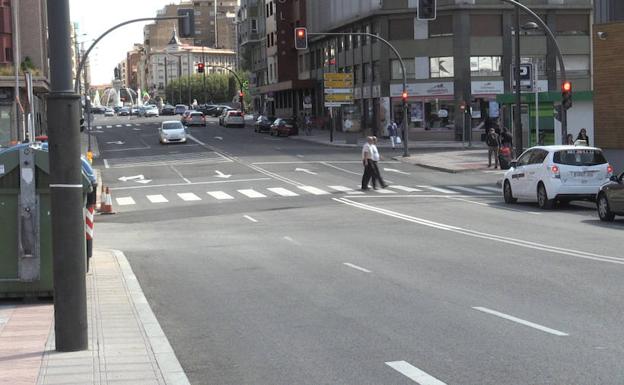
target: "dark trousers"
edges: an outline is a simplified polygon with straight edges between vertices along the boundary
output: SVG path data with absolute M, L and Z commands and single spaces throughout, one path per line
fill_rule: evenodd
M 366 190 L 371 179 L 372 178 L 374 178 L 374 173 L 375 173 L 374 169 L 373 162 L 372 160 L 367 160 L 364 169 L 364 173 L 362 179 L 362 183 L 361 188 Z
M 376 161 L 370 161 L 372 164 L 373 173 L 372 178 L 372 182 L 373 188 L 377 188 L 376 187 L 378 181 L 381 187 L 387 186 L 386 185 L 382 177 L 381 176 L 378 166 L 378 162 Z

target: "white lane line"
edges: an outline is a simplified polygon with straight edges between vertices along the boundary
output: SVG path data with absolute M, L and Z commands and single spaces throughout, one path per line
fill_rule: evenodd
M 417 187 L 434 191 L 439 192 L 445 194 L 457 194 L 457 192 L 455 191 L 450 190 L 442 188 L 430 186 L 417 186 Z
M 264 198 L 267 196 L 255 190 L 251 189 L 242 189 L 240 190 L 236 190 L 240 193 L 250 198 Z
M 371 273 L 371 271 L 362 267 L 346 262 L 342 264 L 344 265 L 351 268 L 367 273 Z
M 494 205 L 490 203 L 477 202 L 475 201 L 459 197 L 460 196 L 445 196 L 446 199 L 451 200 L 462 201 L 468 203 L 499 209 L 504 210 L 517 212 L 534 215 L 542 215 L 542 213 L 540 212 L 520 210 L 507 207 L 503 207 Z
M 287 189 L 283 188 L 279 187 L 281 188 L 270 188 L 266 189 L 281 196 L 289 197 L 298 196 L 300 195 L 296 193 Z
M 421 385 L 445 385 L 447 384 L 439 380 L 425 372 L 417 368 L 405 361 L 393 361 L 391 362 L 385 362 L 385 364 L 417 383 Z
M 360 175 L 363 173 L 361 172 L 354 172 L 350 170 L 345 169 L 334 165 L 327 162 L 321 162 L 321 164 L 328 167 L 333 168 L 337 170 L 342 171 L 349 174 L 356 175 Z M 361 162 L 357 162 L 360 163 L 361 165 Z
M 256 223 L 259 221 L 257 220 L 252 217 L 248 215 L 246 215 L 242 216 L 252 222 Z
M 354 191 L 353 189 L 345 186 L 336 185 L 332 185 L 327 187 L 337 191 L 342 192 L 350 192 Z
M 494 187 L 490 186 L 477 186 L 477 188 L 489 191 L 498 192 L 496 193 L 501 193 L 501 188 Z
M 300 154 L 296 155 L 298 158 L 304 158 L 304 156 L 302 155 L 298 155 Z
M 117 197 L 116 200 L 117 204 L 121 206 L 133 205 L 137 204 L 136 203 L 132 197 Z
M 175 173 L 183 180 L 188 184 L 189 184 L 193 183 L 188 179 L 183 176 L 181 172 L 180 172 L 172 165 L 170 165 L 170 167 L 174 173 Z
M 392 190 L 382 189 L 373 190 L 377 193 L 380 194 L 396 194 L 396 192 Z
M 232 200 L 235 198 L 234 197 L 222 191 L 210 191 L 206 193 L 219 200 Z
M 283 239 L 287 241 L 296 245 L 301 246 L 301 244 L 292 238 L 288 236 L 284 236 Z
M 193 193 L 179 193 L 177 194 L 182 200 L 187 201 L 200 201 L 201 199 L 200 197 Z
M 408 187 L 400 185 L 391 185 L 388 187 L 395 189 L 407 192 L 418 192 L 422 191 L 422 190 L 410 187 Z
M 117 124 L 117 125 L 114 126 L 118 128 L 122 127 L 122 125 L 121 124 Z
M 107 125 L 106 128 L 112 128 L 112 125 Z
M 470 193 L 477 194 L 483 194 L 483 191 L 472 188 L 461 186 L 447 186 L 452 189 Z
M 473 309 L 499 317 L 511 321 L 533 328 L 544 332 L 558 336 L 569 336 L 569 334 L 564 332 L 546 327 L 526 320 L 522 319 L 487 308 L 483 307 L 473 307 Z
M 314 195 L 327 195 L 330 193 L 329 192 L 322 190 L 313 186 L 298 186 L 298 188 L 305 191 L 310 193 Z
M 105 168 L 108 169 L 110 168 L 109 164 L 107 160 L 108 159 L 105 159 L 103 160 Z
M 125 124 L 126 127 L 132 127 L 132 124 Z
M 137 186 L 121 187 L 111 188 L 111 190 L 117 190 L 115 191 L 124 190 L 129 190 L 150 188 L 169 187 L 174 187 L 194 185 L 227 184 L 243 182 L 247 182 L 264 181 L 270 180 L 270 178 L 254 178 L 250 179 L 224 180 L 212 181 L 198 182 L 194 182 L 190 184 L 186 183 L 162 184 L 158 185 L 142 186 Z
M 163 195 L 159 194 L 155 195 L 148 195 L 146 196 L 148 200 L 152 203 L 167 203 L 168 201 Z

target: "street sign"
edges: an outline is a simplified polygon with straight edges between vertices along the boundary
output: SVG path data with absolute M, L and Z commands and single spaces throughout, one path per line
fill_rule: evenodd
M 305 96 L 303 100 L 303 108 L 306 109 L 312 109 L 312 98 L 309 96 Z
M 534 81 L 533 76 L 533 64 L 529 63 L 520 64 L 520 87 L 521 91 L 526 91 L 533 92 L 533 85 Z M 514 65 L 512 69 L 513 88 L 515 91 L 516 87 L 516 78 L 515 80 L 516 69 Z
M 353 82 L 353 74 L 351 73 L 324 73 L 324 81 L 349 81 Z
M 345 104 L 353 104 L 353 73 L 324 73 L 324 80 L 325 107 L 336 107 Z
M 353 96 L 352 94 L 340 93 L 336 93 L 334 94 L 326 94 L 325 97 L 325 101 L 330 102 L 346 102 L 351 103 L 353 100 Z

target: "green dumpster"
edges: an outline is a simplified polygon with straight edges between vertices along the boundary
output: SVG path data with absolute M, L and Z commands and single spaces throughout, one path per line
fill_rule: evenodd
M 52 297 L 53 292 L 51 221 L 49 181 L 49 158 L 47 149 L 39 144 L 23 144 L 0 151 L 0 298 L 15 297 Z M 92 188 L 90 180 L 83 172 L 82 184 L 85 198 Z

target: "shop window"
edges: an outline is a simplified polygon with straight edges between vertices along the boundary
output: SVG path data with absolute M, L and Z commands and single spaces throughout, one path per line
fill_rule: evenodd
M 436 37 L 453 36 L 453 20 L 452 15 L 438 15 L 436 19 L 429 21 L 429 37 Z M 412 32 L 413 30 L 413 22 L 412 24 Z
M 499 76 L 501 73 L 501 56 L 474 56 L 470 58 L 470 67 L 472 76 Z
M 502 17 L 499 15 L 470 15 L 471 31 L 471 36 L 502 36 Z
M 414 18 L 403 18 L 401 19 L 389 19 L 389 40 L 414 40 Z
M 434 57 L 430 58 L 430 78 L 441 78 L 454 77 L 454 58 L 450 56 L 448 57 Z
M 402 80 L 403 76 L 401 67 L 400 63 L 398 59 L 393 59 L 395 60 L 391 60 L 391 80 Z M 407 79 L 415 79 L 415 64 L 414 59 L 403 59 L 404 65 L 405 65 L 406 75 Z
M 557 14 L 556 17 L 556 33 L 559 35 L 589 35 L 589 16 L 585 14 L 572 15 L 568 14 Z

